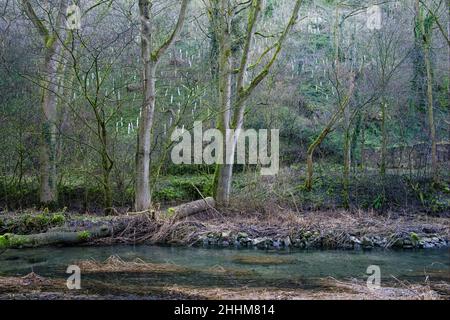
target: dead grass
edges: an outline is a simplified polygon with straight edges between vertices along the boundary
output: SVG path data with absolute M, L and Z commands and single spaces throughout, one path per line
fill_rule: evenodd
M 220 216 L 212 212 L 205 213 L 178 221 L 174 220 L 163 220 L 157 221 L 158 227 L 152 227 L 153 235 L 150 231 L 140 228 L 135 231 L 136 237 L 133 239 L 146 240 L 151 243 L 164 243 L 192 245 L 201 237 L 211 232 L 216 233 L 227 231 L 234 233 L 245 232 L 251 237 L 278 237 L 292 236 L 301 231 L 317 231 L 325 238 L 329 238 L 330 243 L 338 244 L 346 234 L 388 236 L 396 234 L 415 232 L 420 233 L 427 229 L 445 236 L 450 237 L 450 219 L 420 215 L 408 216 L 404 215 L 400 216 L 391 214 L 381 215 L 374 212 L 360 211 L 330 211 L 302 213 L 300 214 L 290 211 L 269 212 L 264 214 L 256 212 L 242 212 L 235 210 L 229 210 Z M 128 236 L 129 241 L 133 238 Z
M 47 290 L 57 288 L 61 288 L 65 287 L 65 282 L 61 280 L 57 279 L 50 279 L 40 276 L 33 272 L 32 272 L 22 277 L 0 277 L 0 292 L 15 292 L 40 290 Z
M 116 272 L 137 273 L 182 273 L 191 271 L 187 268 L 171 263 L 148 263 L 138 258 L 132 261 L 124 261 L 119 256 L 114 255 L 102 262 L 91 260 L 82 260 L 75 263 L 79 266 L 83 273 L 112 273 Z
M 126 273 L 198 273 L 200 272 L 212 275 L 246 276 L 254 274 L 254 272 L 250 270 L 235 268 L 229 268 L 218 265 L 209 268 L 202 271 L 196 270 L 170 263 L 150 263 L 138 258 L 132 261 L 124 261 L 118 256 L 114 255 L 102 262 L 91 260 L 82 260 L 75 263 L 79 266 L 83 273 L 117 273 L 121 272 Z
M 234 233 L 245 232 L 251 237 L 279 237 L 294 236 L 300 232 L 307 231 L 318 231 L 323 239 L 331 247 L 336 246 L 345 241 L 348 234 L 357 235 L 366 235 L 389 236 L 393 234 L 398 234 L 414 232 L 419 234 L 426 229 L 430 233 L 450 237 L 450 218 L 429 216 L 424 214 L 401 214 L 389 212 L 382 215 L 373 211 L 352 210 L 354 211 L 340 210 L 299 212 L 273 204 L 268 204 L 264 211 L 257 211 L 245 209 L 231 208 L 222 212 L 211 210 L 180 220 L 174 219 L 158 213 L 154 217 L 146 213 L 129 216 L 108 217 L 100 218 L 110 222 L 114 230 L 112 237 L 94 240 L 91 244 L 146 243 L 150 244 L 167 243 L 177 245 L 193 245 L 203 236 L 207 236 L 209 232 L 218 233 L 225 231 Z M 83 217 L 78 217 L 79 223 L 83 223 Z M 86 218 L 88 222 L 90 218 Z
M 378 289 L 370 289 L 364 282 L 354 279 L 351 281 L 344 282 L 331 278 L 331 281 L 335 281 L 335 287 L 351 290 L 358 296 L 363 299 L 380 300 L 439 300 L 443 298 L 442 296 L 432 289 L 429 283 L 419 284 L 410 284 L 410 283 L 397 280 L 397 285 L 389 287 L 382 287 Z
M 63 279 L 49 279 L 32 273 L 23 277 L 0 277 L 0 297 L 8 298 L 55 299 L 96 299 L 107 296 L 113 299 L 136 299 L 149 298 L 170 299 L 251 300 L 265 300 L 269 299 L 280 300 L 406 300 L 437 300 L 449 298 L 450 288 L 448 283 L 436 283 L 412 284 L 398 280 L 389 286 L 378 289 L 369 289 L 363 281 L 352 279 L 345 281 L 339 281 L 331 277 L 315 279 L 316 288 L 306 288 L 252 287 L 206 287 L 187 285 L 156 285 L 112 283 L 108 281 L 86 280 L 84 287 L 89 289 L 73 294 L 66 290 L 65 283 Z M 101 263 L 101 272 L 115 272 L 143 270 L 147 271 L 147 267 L 155 264 L 142 263 L 141 261 L 127 262 L 111 257 L 108 263 Z M 227 269 L 220 266 L 216 266 L 207 271 L 213 273 L 227 274 L 240 271 Z M 91 267 L 90 271 L 96 272 L 100 266 L 91 262 L 87 265 Z M 105 271 L 105 264 L 110 266 Z M 158 270 L 167 270 L 165 267 Z
M 406 288 L 398 287 L 383 287 L 379 289 L 369 289 L 364 284 L 353 281 L 344 282 L 329 278 L 321 280 L 323 287 L 316 289 L 303 289 L 301 288 L 289 289 L 270 287 L 261 288 L 259 287 L 250 287 L 232 288 L 228 287 L 214 288 L 201 288 L 190 286 L 182 286 L 174 285 L 165 287 L 166 291 L 171 294 L 187 295 L 186 294 L 197 296 L 201 299 L 220 300 L 324 300 L 438 300 L 443 298 L 439 294 L 426 285 L 411 285 Z

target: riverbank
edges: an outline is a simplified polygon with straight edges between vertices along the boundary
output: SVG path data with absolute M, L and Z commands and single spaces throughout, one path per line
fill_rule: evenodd
M 76 213 L 47 213 L 31 212 L 18 214 L 14 213 L 0 215 L 0 247 L 11 239 L 13 234 L 25 235 L 38 233 L 45 235 L 61 233 L 65 235 L 71 232 L 77 234 L 75 245 L 148 244 L 158 244 L 209 247 L 223 247 L 273 249 L 327 249 L 368 250 L 376 248 L 417 249 L 428 249 L 446 247 L 450 245 L 450 217 L 435 217 L 423 214 L 396 214 L 392 213 L 380 214 L 369 211 L 319 211 L 300 213 L 289 211 L 267 213 L 232 211 L 219 211 L 211 209 L 206 212 L 182 219 L 175 219 L 163 213 L 150 214 L 146 213 L 108 217 L 93 215 L 80 215 Z M 103 237 L 94 237 L 88 230 L 95 230 L 100 228 L 107 230 Z M 36 241 L 20 243 L 16 240 L 15 247 L 26 247 L 40 245 Z
M 247 214 L 240 212 L 234 212 L 208 219 L 204 217 L 197 217 L 185 221 L 186 229 L 192 232 L 180 232 L 184 228 L 182 223 L 171 228 L 177 234 L 183 235 L 181 243 L 199 246 L 240 247 L 252 247 L 262 249 L 281 249 L 286 248 L 313 249 L 362 249 L 369 250 L 375 248 L 419 249 L 429 249 L 449 246 L 450 224 L 450 219 L 442 217 L 431 217 L 424 215 L 382 215 L 372 212 L 324 211 L 299 214 L 292 212 L 285 214 Z M 178 243 L 180 239 L 168 236 L 167 242 Z

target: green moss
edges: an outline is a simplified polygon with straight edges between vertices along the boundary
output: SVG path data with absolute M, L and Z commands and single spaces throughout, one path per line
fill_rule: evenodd
M 47 214 L 43 213 L 35 216 L 35 220 L 36 224 L 40 226 L 44 226 L 50 223 L 50 218 Z
M 83 241 L 87 241 L 90 237 L 91 236 L 90 232 L 86 231 L 79 231 L 77 235 L 79 240 Z
M 172 207 L 171 207 L 167 209 L 167 213 L 168 217 L 172 217 L 175 213 L 175 209 Z
M 46 48 L 51 48 L 53 44 L 56 40 L 56 38 L 57 37 L 53 36 L 47 34 L 45 37 L 45 44 Z
M 35 215 L 27 213 L 14 219 L 10 219 L 7 224 L 6 229 L 7 232 L 18 234 L 27 234 L 44 232 L 50 228 L 62 225 L 66 219 L 63 213 L 56 213 L 50 214 L 44 210 L 44 212 Z
M 416 233 L 412 232 L 410 234 L 410 238 L 413 244 L 417 244 L 420 240 L 420 238 Z
M 65 216 L 62 214 L 54 214 L 51 218 L 51 224 L 58 225 L 60 225 L 64 223 L 65 221 Z
M 9 247 L 9 240 L 7 234 L 3 235 L 0 235 L 0 249 Z
M 153 193 L 153 196 L 156 201 L 169 201 L 192 200 L 200 198 L 199 191 L 204 197 L 212 195 L 212 185 L 210 176 L 169 176 L 158 183 Z
M 155 197 L 160 200 L 164 200 L 168 201 L 179 200 L 183 199 L 184 195 L 182 191 L 172 186 L 168 186 L 161 189 L 156 192 Z
M 0 236 L 0 249 L 2 248 L 15 247 L 21 247 L 26 244 L 29 243 L 29 239 L 25 236 L 12 234 L 11 233 L 7 233 L 5 234 Z
M 26 244 L 28 243 L 28 238 L 24 236 L 18 235 L 10 235 L 8 238 L 9 242 L 9 246 L 14 247 L 21 247 Z

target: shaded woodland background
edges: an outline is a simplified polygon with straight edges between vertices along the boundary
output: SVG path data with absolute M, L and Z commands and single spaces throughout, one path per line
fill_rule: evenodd
M 288 207 L 297 211 L 342 208 L 407 211 L 413 210 L 444 214 L 450 211 L 449 41 L 449 2 L 436 0 L 382 1 L 383 22 L 381 30 L 368 30 L 366 26 L 367 1 L 323 1 L 302 1 L 297 23 L 290 32 L 274 65 L 246 102 L 244 128 L 280 128 L 280 174 L 273 177 L 260 177 L 257 166 L 235 166 L 232 188 L 231 206 L 245 210 L 271 211 Z M 108 1 L 75 1 L 83 12 L 81 29 L 66 37 L 54 39 L 62 42 L 55 82 L 57 117 L 55 121 L 57 207 L 83 211 L 100 211 L 112 205 L 122 212 L 134 207 L 136 146 L 143 101 L 141 89 L 142 71 L 138 1 L 113 0 Z M 217 78 L 219 49 L 212 1 L 195 0 L 190 3 L 178 38 L 161 59 L 156 74 L 156 105 L 150 157 L 152 201 L 154 205 L 192 200 L 214 194 L 214 165 L 173 165 L 170 160 L 170 135 L 176 126 L 189 130 L 195 121 L 203 121 L 205 128 L 218 126 L 219 109 Z M 39 148 L 43 140 L 41 108 L 45 75 L 42 64 L 46 56 L 41 37 L 24 11 L 24 1 L 0 0 L 0 204 L 3 210 L 40 206 L 39 192 L 41 175 Z M 284 0 L 267 0 L 263 2 L 251 50 L 253 61 L 270 45 L 288 22 L 294 1 Z M 169 35 L 178 17 L 180 1 L 153 1 L 153 40 L 161 42 Z M 235 1 L 236 9 L 232 21 L 232 59 L 237 60 L 243 48 L 250 1 Z M 50 28 L 56 24 L 60 0 L 29 1 Z M 308 150 L 334 117 L 329 133 L 314 151 L 314 174 L 311 185 L 306 184 Z M 433 166 L 431 127 L 435 133 L 437 167 Z M 431 86 L 433 118 L 429 117 L 429 81 Z M 348 90 L 348 81 L 353 82 L 353 90 Z M 257 70 L 249 70 L 252 77 Z

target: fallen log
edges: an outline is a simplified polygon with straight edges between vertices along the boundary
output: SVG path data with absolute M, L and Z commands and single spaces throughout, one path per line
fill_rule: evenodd
M 209 209 L 215 209 L 215 201 L 212 197 L 208 197 L 203 199 L 191 202 L 174 207 L 168 209 L 167 211 L 169 215 L 173 216 L 177 219 L 179 219 L 193 215 L 198 213 L 203 212 Z
M 61 231 L 51 231 L 44 233 L 25 235 L 20 235 L 8 233 L 0 236 L 0 249 L 13 248 L 20 248 L 35 247 L 49 245 L 71 245 L 83 243 L 94 239 L 106 237 L 112 234 L 111 228 L 107 226 L 103 226 L 91 229 L 75 232 Z

